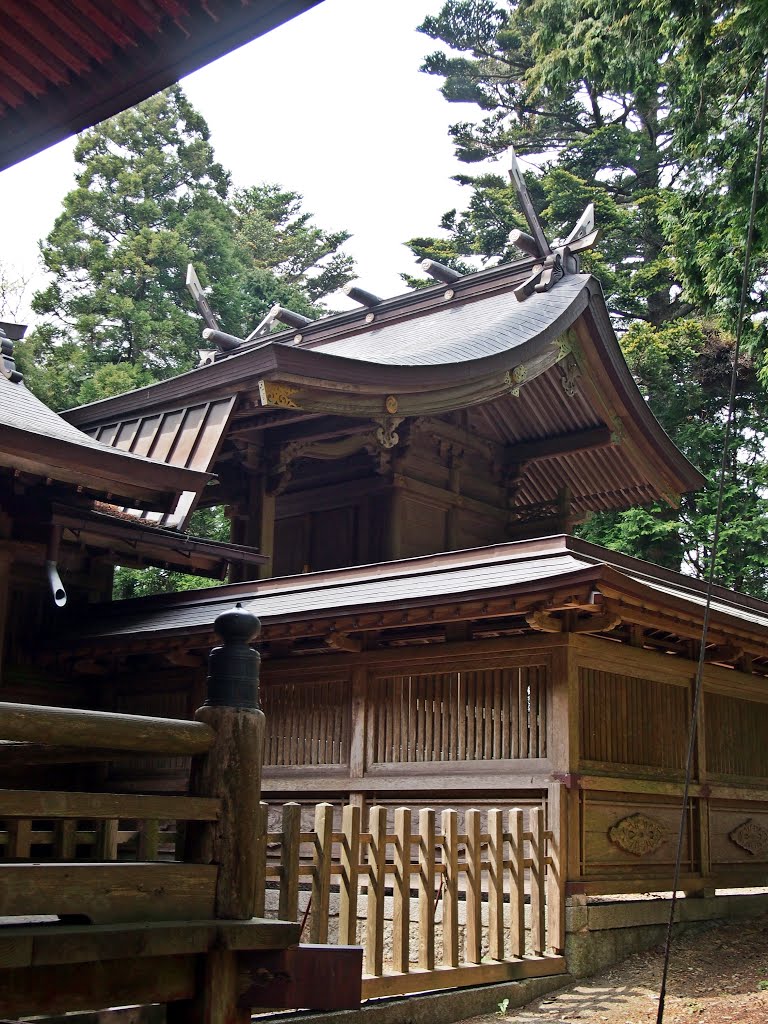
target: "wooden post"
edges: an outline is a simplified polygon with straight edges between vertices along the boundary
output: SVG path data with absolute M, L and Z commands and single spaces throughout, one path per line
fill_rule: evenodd
M 541 957 L 545 947 L 544 922 L 544 815 L 543 808 L 538 807 L 531 810 L 529 819 L 531 839 L 531 862 L 530 874 L 531 888 L 530 901 L 531 923 L 531 941 L 534 954 Z
M 301 806 L 295 802 L 289 802 L 283 806 L 282 821 L 281 871 L 278 917 L 282 920 L 289 921 L 298 921 L 300 842 L 301 818 Z
M 504 845 L 503 812 L 498 809 L 489 809 L 488 817 L 489 848 L 488 852 L 489 868 L 488 897 L 489 923 L 489 954 L 492 959 L 500 961 L 504 959 L 505 952 L 504 933 Z
M 443 965 L 447 967 L 459 967 L 458 898 L 458 846 L 457 813 L 455 809 L 447 809 L 442 812 L 443 852 L 443 915 L 442 920 L 443 942 Z
M 368 889 L 365 954 L 367 974 L 379 977 L 383 972 L 383 941 L 386 851 L 386 807 L 375 806 L 370 809 L 369 818 L 370 839 L 367 862 L 368 872 Z
M 250 920 L 257 902 L 258 864 L 257 830 L 263 819 L 260 803 L 262 761 L 265 720 L 258 703 L 259 654 L 248 645 L 261 628 L 257 617 L 239 606 L 218 616 L 213 627 L 224 643 L 209 655 L 208 690 L 206 702 L 196 713 L 196 719 L 213 729 L 216 737 L 207 753 L 193 759 L 190 781 L 190 794 L 221 799 L 221 818 L 212 824 L 188 823 L 184 848 L 189 860 L 218 865 L 215 909 L 216 918 Z M 171 1004 L 167 1009 L 168 1024 L 250 1024 L 251 1010 L 238 1007 L 239 985 L 236 951 L 212 950 L 204 957 L 204 966 L 192 1000 Z
M 549 862 L 546 873 L 547 931 L 547 948 L 551 953 L 562 954 L 565 947 L 565 886 L 564 873 L 567 862 L 567 790 L 561 783 L 553 783 L 548 788 L 548 828 L 553 837 L 548 841 Z
M 435 812 L 432 808 L 422 808 L 419 813 L 419 878 L 418 896 L 419 918 L 419 967 L 424 970 L 434 971 L 435 962 Z
M 359 873 L 361 809 L 358 805 L 346 804 L 343 809 L 342 818 L 341 869 L 340 880 L 339 945 L 357 945 L 358 877 Z
M 253 841 L 256 866 L 255 899 L 252 914 L 256 917 L 263 917 L 265 913 L 266 891 L 266 866 L 268 819 L 268 806 L 267 802 L 260 802 L 256 830 Z
M 525 866 L 523 830 L 523 809 L 516 808 L 509 811 L 509 828 L 511 876 L 510 897 L 510 922 L 511 956 L 521 958 L 525 953 Z
M 468 809 L 465 815 L 465 824 L 467 837 L 466 850 L 466 921 L 465 958 L 468 963 L 477 964 L 481 962 L 482 911 L 481 896 L 480 810 Z
M 214 729 L 215 739 L 206 755 L 193 759 L 190 794 L 220 798 L 222 804 L 220 820 L 203 828 L 187 826 L 187 848 L 194 862 L 218 864 L 215 912 L 217 918 L 246 920 L 251 918 L 256 899 L 257 855 L 254 839 L 259 820 L 262 760 L 265 720 L 258 703 L 259 655 L 247 644 L 260 630 L 258 619 L 239 606 L 218 616 L 213 626 L 224 643 L 212 651 L 209 659 L 208 696 L 206 702 L 196 713 L 196 719 Z
M 328 937 L 328 928 L 332 850 L 333 806 L 329 803 L 322 803 L 316 806 L 315 815 L 315 827 L 311 897 L 311 915 L 309 935 L 309 943 L 326 944 Z
M 410 947 L 410 880 L 411 858 L 411 812 L 409 808 L 401 807 L 396 809 L 395 816 L 394 881 L 393 889 L 394 895 L 393 920 L 393 970 L 404 974 L 409 971 Z

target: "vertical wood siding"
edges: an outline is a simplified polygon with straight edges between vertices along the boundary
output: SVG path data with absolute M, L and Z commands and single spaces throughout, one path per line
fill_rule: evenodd
M 368 706 L 367 732 L 370 746 L 370 763 L 388 763 L 533 758 L 546 757 L 546 670 L 544 666 L 526 666 L 482 671 L 391 676 L 372 681 Z
M 266 683 L 262 686 L 261 700 L 266 719 L 265 766 L 319 765 L 343 765 L 349 762 L 350 718 L 350 690 L 348 681 L 324 680 L 316 681 Z
M 583 667 L 580 671 L 581 727 L 581 750 L 583 760 L 622 765 L 640 765 L 679 771 L 684 770 L 689 716 L 689 690 L 685 687 Z
M 768 778 L 768 748 L 765 741 L 768 736 L 768 704 L 714 693 L 705 693 L 705 706 L 707 766 L 710 773 L 730 776 Z

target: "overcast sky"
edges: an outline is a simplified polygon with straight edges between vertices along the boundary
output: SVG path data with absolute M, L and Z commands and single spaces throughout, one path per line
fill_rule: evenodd
M 405 290 L 398 274 L 413 268 L 413 256 L 401 243 L 413 236 L 435 233 L 442 213 L 466 201 L 463 191 L 450 177 L 465 167 L 455 160 L 447 128 L 455 121 L 476 119 L 477 109 L 469 105 L 448 104 L 439 93 L 440 80 L 417 71 L 425 54 L 436 48 L 433 41 L 414 30 L 427 14 L 438 12 L 442 0 L 325 0 L 315 8 L 185 79 L 182 85 L 210 125 L 217 159 L 232 172 L 236 186 L 274 181 L 303 195 L 318 224 L 327 229 L 346 229 L 354 235 L 346 248 L 356 257 L 361 284 L 386 297 Z M 0 220 L 4 228 L 3 263 L 41 282 L 36 242 L 48 233 L 73 182 L 73 143 L 70 139 L 0 174 Z

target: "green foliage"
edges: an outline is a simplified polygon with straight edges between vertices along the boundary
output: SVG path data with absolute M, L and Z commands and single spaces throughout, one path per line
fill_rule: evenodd
M 313 225 L 297 194 L 266 185 L 232 192 L 228 172 L 215 160 L 206 123 L 177 85 L 81 134 L 75 147 L 76 183 L 40 252 L 53 280 L 33 298 L 33 307 L 43 322 L 16 351 L 30 387 L 56 408 L 92 401 L 178 373 L 197 365 L 201 324 L 185 285 L 186 265 L 191 261 L 198 267 L 203 285 L 211 285 L 210 302 L 226 331 L 245 336 L 276 301 L 316 317 L 315 303 L 352 277 L 352 260 L 338 251 L 349 236 L 344 232 L 328 233 Z
M 139 570 L 117 567 L 114 574 L 113 587 L 113 599 L 117 600 L 136 597 L 144 597 L 164 593 L 202 589 L 218 585 L 218 580 L 186 574 L 156 567 Z M 230 523 L 221 506 L 197 509 L 191 516 L 188 531 L 193 536 L 216 540 L 226 541 L 230 539 Z
M 470 164 L 498 156 L 512 143 L 525 166 L 531 198 L 551 239 L 563 238 L 588 202 L 594 202 L 603 237 L 596 250 L 584 255 L 584 268 L 600 278 L 629 363 L 651 407 L 672 438 L 711 483 L 702 494 L 684 496 L 679 510 L 657 507 L 596 516 L 580 530 L 589 540 L 701 576 L 708 570 L 736 320 L 764 68 L 768 8 L 758 0 L 690 4 L 664 0 L 446 0 L 438 14 L 425 20 L 420 31 L 452 48 L 426 57 L 422 70 L 441 77 L 446 100 L 475 103 L 482 114 L 476 123 L 458 123 L 451 130 L 459 158 Z M 747 337 L 751 355 L 741 359 L 735 429 L 727 462 L 721 547 L 716 568 L 719 583 L 768 597 L 765 425 L 768 402 L 760 377 L 768 377 L 766 361 L 768 229 L 765 171 L 759 200 Z M 471 192 L 466 210 L 444 215 L 441 238 L 413 240 L 414 251 L 458 266 L 469 256 L 505 262 L 520 256 L 506 241 L 512 227 L 526 227 L 504 178 L 485 170 L 456 178 Z
M 702 578 L 708 571 L 717 500 L 717 477 L 720 466 L 733 354 L 733 339 L 719 331 L 714 324 L 681 320 L 656 328 L 640 323 L 633 325 L 623 339 L 625 355 L 640 388 L 675 443 L 710 481 L 709 487 L 698 493 L 684 496 L 679 509 L 657 506 L 596 515 L 578 531 L 583 538 L 677 570 L 682 565 L 691 574 Z M 759 596 L 768 595 L 768 465 L 764 456 L 768 439 L 768 398 L 751 357 L 742 357 L 738 369 L 738 395 L 726 469 L 722 526 L 715 576 L 720 584 Z

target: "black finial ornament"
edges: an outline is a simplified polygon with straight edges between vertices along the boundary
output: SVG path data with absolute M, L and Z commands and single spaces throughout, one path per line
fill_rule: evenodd
M 214 630 L 223 642 L 221 646 L 216 647 L 210 652 L 205 706 L 221 706 L 251 710 L 259 710 L 259 684 L 260 654 L 250 646 L 250 641 L 257 637 L 261 628 L 259 620 L 254 614 L 243 608 L 238 602 L 235 608 L 220 614 L 214 622 Z
M 27 327 L 20 325 L 1 323 L 0 328 L 0 373 L 12 383 L 20 383 L 24 380 L 22 373 L 16 369 L 14 357 L 14 342 L 22 337 Z

